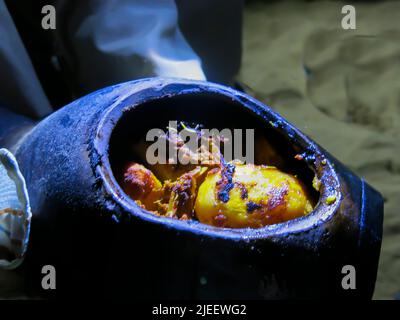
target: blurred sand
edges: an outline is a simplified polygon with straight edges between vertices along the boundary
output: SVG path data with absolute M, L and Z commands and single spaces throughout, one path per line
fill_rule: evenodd
M 357 14 L 357 30 L 345 30 L 341 29 L 341 8 L 345 3 L 338 1 L 251 1 L 245 10 L 243 61 L 240 79 L 253 90 L 256 97 L 272 107 L 301 129 L 381 192 L 385 198 L 384 237 L 374 299 L 393 299 L 400 291 L 400 85 L 400 2 L 354 2 Z

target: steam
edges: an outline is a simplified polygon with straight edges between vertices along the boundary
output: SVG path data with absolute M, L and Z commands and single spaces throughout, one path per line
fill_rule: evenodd
M 154 74 L 160 76 L 178 77 L 199 80 L 205 80 L 205 76 L 202 70 L 200 59 L 192 49 L 179 29 L 178 24 L 177 8 L 174 0 L 111 0 L 96 3 L 95 12 L 82 23 L 77 33 L 78 37 L 92 36 L 97 48 L 110 55 L 130 56 L 135 55 L 142 57 L 143 61 L 151 64 Z M 138 66 L 139 70 L 143 68 Z

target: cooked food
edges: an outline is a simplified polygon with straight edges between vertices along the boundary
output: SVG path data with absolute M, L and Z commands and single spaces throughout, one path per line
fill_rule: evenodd
M 313 207 L 302 184 L 296 177 L 282 172 L 271 166 L 258 166 L 250 164 L 236 164 L 231 163 L 221 168 L 209 172 L 203 184 L 200 186 L 196 201 L 195 208 L 196 215 L 200 222 L 215 226 L 235 228 L 242 228 L 246 227 L 257 228 L 297 218 L 305 215 L 312 211 Z
M 207 167 L 196 167 L 196 168 L 178 178 L 177 181 L 173 182 L 168 181 L 164 186 L 164 192 L 169 195 L 168 207 L 161 208 L 166 212 L 167 216 L 173 217 L 177 216 L 178 218 L 185 219 L 193 218 L 194 214 L 193 210 L 199 186 L 200 186 L 204 179 L 207 171 Z M 162 200 L 160 203 L 162 206 Z
M 212 168 L 220 164 L 221 160 L 220 148 L 213 139 L 208 138 L 204 141 L 207 143 L 199 143 L 200 145 L 197 150 L 192 150 L 186 146 L 185 142 L 179 134 L 179 133 L 171 129 L 167 134 L 160 136 L 159 139 L 165 141 L 169 149 L 171 148 L 176 155 L 178 154 L 188 162 L 187 164 L 182 164 L 177 158 L 173 161 L 168 160 L 168 163 L 163 163 L 149 164 L 148 166 L 157 177 L 162 181 L 175 181 L 184 174 L 196 168 L 200 164 L 204 167 Z M 146 155 L 149 144 L 142 140 L 134 146 L 134 149 L 142 161 L 146 161 Z M 202 139 L 200 132 L 197 137 L 198 141 Z
M 208 142 L 211 152 L 204 149 L 204 144 L 195 152 L 188 150 L 178 134 L 173 133 L 162 137 L 172 143 L 175 149 L 191 159 L 195 159 L 198 164 L 159 164 L 144 166 L 137 163 L 130 163 L 124 172 L 123 181 L 123 190 L 143 208 L 157 215 L 184 220 L 193 219 L 209 225 L 228 228 L 257 228 L 286 221 L 304 216 L 313 211 L 313 202 L 304 185 L 297 177 L 281 171 L 276 166 L 245 164 L 236 160 L 226 163 L 220 151 L 212 139 Z M 135 148 L 143 162 L 146 152 L 146 145 L 142 140 Z
M 157 201 L 161 197 L 163 192 L 161 183 L 152 172 L 140 164 L 135 163 L 131 163 L 126 169 L 124 174 L 123 187 L 125 192 L 138 203 L 143 206 L 148 210 L 152 210 L 156 209 L 155 201 Z

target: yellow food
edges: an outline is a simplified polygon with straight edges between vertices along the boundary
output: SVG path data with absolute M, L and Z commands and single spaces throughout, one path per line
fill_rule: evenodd
M 164 139 L 176 157 L 176 158 L 165 159 L 167 163 L 156 163 L 148 166 L 152 171 L 162 182 L 168 181 L 175 181 L 183 175 L 189 172 L 199 166 L 210 168 L 218 166 L 220 164 L 221 156 L 219 147 L 213 139 L 207 139 L 208 146 L 202 144 L 200 140 L 198 142 L 198 150 L 191 150 L 176 132 L 173 131 L 168 134 L 163 136 L 159 139 Z M 149 144 L 142 139 L 134 148 L 135 152 L 142 161 L 146 161 L 147 151 Z M 185 164 L 181 163 L 178 158 L 178 155 L 185 160 Z
M 235 228 L 242 228 L 246 227 L 257 228 L 267 225 L 278 223 L 303 216 L 313 210 L 312 204 L 301 182 L 294 176 L 281 172 L 275 167 L 238 164 L 230 163 L 220 169 L 214 169 L 209 172 L 205 180 L 199 189 L 195 205 L 195 212 L 199 222 L 215 226 Z
M 165 210 L 167 216 L 187 219 L 189 218 L 193 218 L 194 214 L 194 205 L 199 186 L 203 181 L 208 168 L 202 167 L 197 167 L 178 178 L 175 182 L 167 181 L 164 185 L 164 194 L 169 196 L 163 198 L 169 198 L 168 203 L 161 208 Z M 160 205 L 162 205 L 162 201 L 159 201 Z
M 161 197 L 163 192 L 161 183 L 152 172 L 140 164 L 132 163 L 127 168 L 124 173 L 123 188 L 126 193 L 133 199 L 143 206 L 148 210 L 155 210 L 156 208 L 155 201 Z
M 183 220 L 196 219 L 202 223 L 214 226 L 232 228 L 257 228 L 286 221 L 304 216 L 313 211 L 313 202 L 302 182 L 295 176 L 283 172 L 272 166 L 244 164 L 236 160 L 226 163 L 220 148 L 224 147 L 228 140 L 224 137 L 208 137 L 197 131 L 198 125 L 192 129 L 181 123 L 182 127 L 187 130 L 194 130 L 196 134 L 198 144 L 194 144 L 195 150 L 187 145 L 176 128 L 160 135 L 161 142 L 168 143 L 169 151 L 168 155 L 169 159 L 162 159 L 161 163 L 152 161 L 146 162 L 149 143 L 141 139 L 134 147 L 135 157 L 147 163 L 149 169 L 137 163 L 130 163 L 125 169 L 123 177 L 123 187 L 125 192 L 143 208 L 157 215 Z M 255 145 L 257 150 L 255 160 L 259 163 L 266 163 L 275 165 L 281 168 L 285 168 L 285 160 L 265 137 L 257 137 Z M 318 192 L 322 183 L 316 176 L 311 184 Z M 326 204 L 333 204 L 337 198 L 327 197 Z M 303 155 L 296 155 L 296 159 L 303 160 Z M 179 155 L 179 160 L 173 158 Z

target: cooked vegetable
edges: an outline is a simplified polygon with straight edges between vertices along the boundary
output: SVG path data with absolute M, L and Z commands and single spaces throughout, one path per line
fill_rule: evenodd
M 196 215 L 200 222 L 215 226 L 235 228 L 242 228 L 247 227 L 256 228 L 285 221 L 303 216 L 312 211 L 313 207 L 302 184 L 296 177 L 282 172 L 274 167 L 238 164 L 229 163 L 221 169 L 210 171 L 204 182 L 200 187 L 196 201 L 195 208 Z
M 143 206 L 148 210 L 153 210 L 157 209 L 155 202 L 157 200 L 161 197 L 163 192 L 161 183 L 152 172 L 140 164 L 132 163 L 127 168 L 124 174 L 123 187 L 124 191 L 133 199 Z
M 190 150 L 176 131 L 171 131 L 160 137 L 170 143 L 175 151 L 185 155 L 190 161 L 186 164 L 157 164 L 149 166 L 150 170 L 137 163 L 131 163 L 124 172 L 123 186 L 126 193 L 145 209 L 155 214 L 183 220 L 196 219 L 203 223 L 215 226 L 233 228 L 257 228 L 282 222 L 304 216 L 313 210 L 312 202 L 304 186 L 297 177 L 283 172 L 272 166 L 244 164 L 235 160 L 226 164 L 218 146 L 220 142 L 224 143 L 224 139 L 217 141 L 212 139 L 206 140 L 206 146 L 201 145 L 198 150 Z M 265 138 L 257 140 L 259 148 L 258 157 L 269 163 L 273 163 L 279 166 L 285 161 L 271 146 Z M 138 157 L 144 161 L 147 147 L 146 142 L 142 141 L 135 146 Z M 314 188 L 318 190 L 320 182 L 315 178 L 313 182 Z M 201 139 L 200 133 L 197 139 Z
M 166 209 L 166 215 L 172 217 L 176 217 L 186 219 L 194 217 L 194 206 L 199 186 L 203 181 L 208 168 L 202 167 L 196 167 L 195 169 L 185 174 L 180 177 L 176 181 L 172 183 L 168 181 L 164 186 L 164 192 L 170 195 L 169 197 L 168 206 L 164 209 Z
M 210 168 L 218 166 L 221 160 L 219 144 L 223 144 L 223 140 L 219 141 L 214 141 L 211 137 L 203 141 L 200 132 L 198 133 L 197 140 L 198 150 L 191 150 L 185 143 L 180 135 L 175 131 L 169 131 L 158 138 L 168 143 L 168 149 L 172 149 L 175 154 L 186 158 L 191 163 L 183 164 L 176 159 L 172 160 L 173 159 L 168 159 L 167 163 L 158 163 L 148 166 L 157 177 L 163 182 L 168 180 L 171 181 L 175 181 L 184 174 L 194 169 L 199 165 Z M 143 140 L 142 140 L 133 147 L 139 159 L 146 162 L 146 151 L 150 144 Z M 182 123 L 179 124 L 187 130 L 196 130 L 194 129 L 188 128 Z M 206 145 L 203 145 L 204 141 Z

